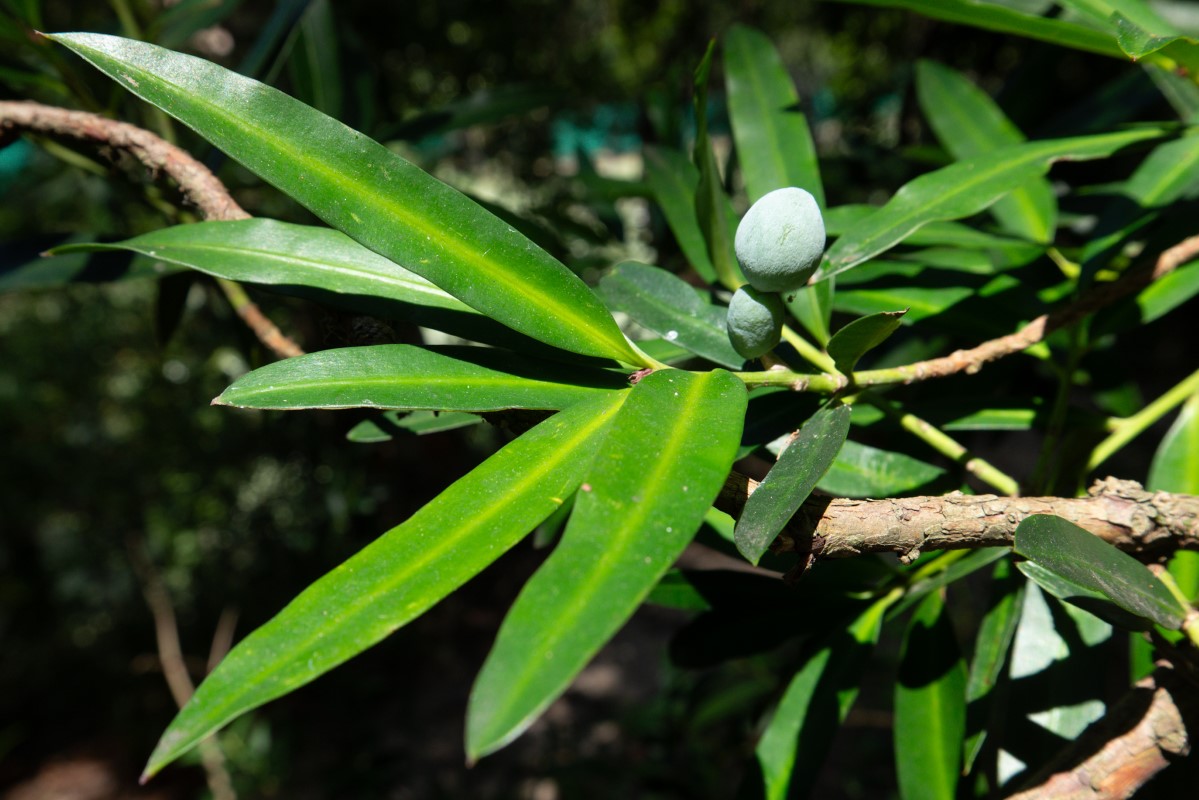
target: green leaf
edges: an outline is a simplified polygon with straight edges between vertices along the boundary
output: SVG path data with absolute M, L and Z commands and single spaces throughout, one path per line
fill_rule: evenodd
M 1034 515 L 1020 522 L 1015 533 L 1014 551 L 1030 561 L 1020 565 L 1022 571 L 1047 591 L 1116 624 L 1135 629 L 1148 629 L 1153 622 L 1171 630 L 1180 628 L 1187 612 L 1161 582 L 1140 562 L 1071 522 L 1052 515 Z
M 735 529 L 734 540 L 738 550 L 747 560 L 756 565 L 764 553 L 832 464 L 847 436 L 850 424 L 851 407 L 843 405 L 822 408 L 799 429 L 793 442 L 786 447 L 761 483 L 747 501 Z
M 802 187 L 812 194 L 821 208 L 825 204 L 815 147 L 805 118 L 799 107 L 800 98 L 773 44 L 765 34 L 746 26 L 734 25 L 725 36 L 724 57 L 730 121 L 750 203 L 773 190 L 786 187 Z
M 276 90 L 207 62 L 140 42 L 98 34 L 78 33 L 51 35 L 137 95 L 181 120 L 223 151 L 294 198 L 326 222 L 376 252 L 426 278 L 475 309 L 531 337 L 566 350 L 649 366 L 622 334 L 602 304 L 579 278 L 517 231 L 457 191 L 431 177 L 378 143 Z
M 939 593 L 930 593 L 917 608 L 905 633 L 895 691 L 894 743 L 900 796 L 905 800 L 953 800 L 959 775 L 966 718 L 966 665 L 960 653 L 949 616 Z
M 960 302 L 973 296 L 975 291 L 965 286 L 928 287 L 908 286 L 873 288 L 841 288 L 834 297 L 833 309 L 842 312 L 863 315 L 892 313 L 897 309 L 907 309 L 901 324 L 911 324 L 940 314 Z
M 788 310 L 820 345 L 826 345 L 830 338 L 829 331 L 836 279 L 830 279 L 802 287 L 798 291 L 784 296 L 784 302 Z
M 289 71 L 297 97 L 322 112 L 336 118 L 341 113 L 342 103 L 341 69 L 337 36 L 337 27 L 329 0 L 311 0 L 300 21 L 288 63 Z
M 937 19 L 1030 38 L 1054 44 L 1123 59 L 1124 55 L 1111 36 L 1089 26 L 1026 13 L 982 0 L 837 0 L 840 2 L 905 9 Z
M 357 443 L 375 443 L 393 440 L 395 434 L 402 432 L 410 434 L 421 435 L 446 431 L 482 423 L 482 418 L 473 414 L 461 412 L 443 412 L 423 410 L 413 412 L 387 411 L 373 419 L 364 420 L 353 427 L 347 434 L 346 440 Z
M 891 600 L 886 598 L 876 602 L 848 625 L 844 632 L 837 632 L 812 655 L 792 678 L 758 743 L 755 753 L 763 774 L 767 800 L 782 800 L 789 796 L 804 796 L 802 789 L 814 783 L 815 773 L 831 746 L 834 732 L 844 721 L 859 691 L 862 671 L 879 638 L 883 616 Z
M 886 497 L 898 495 L 927 484 L 944 474 L 944 470 L 900 453 L 882 450 L 846 440 L 835 461 L 818 485 L 823 492 L 839 497 Z
M 661 208 L 667 223 L 688 262 L 705 281 L 713 283 L 718 280 L 696 212 L 696 198 L 699 181 L 699 172 L 685 154 L 669 148 L 647 146 L 644 151 L 645 179 L 655 200 Z
M 467 724 L 467 752 L 471 760 L 494 751 L 516 738 L 562 692 L 596 652 L 620 628 L 688 544 L 725 479 L 737 448 L 746 406 L 746 387 L 723 370 L 702 374 L 665 370 L 649 375 L 634 387 L 577 495 L 576 506 L 558 547 L 525 587 L 510 610 L 471 693 Z
M 886 340 L 901 325 L 901 321 L 907 311 L 884 312 L 860 318 L 849 323 L 839 330 L 828 343 L 826 350 L 833 359 L 838 370 L 847 375 L 853 371 L 861 356 Z
M 1138 328 L 1158 319 L 1199 295 L 1199 261 L 1193 261 L 1188 264 L 1169 273 L 1155 281 L 1135 296 L 1097 313 L 1092 328 L 1094 336 Z
M 917 95 L 923 112 L 944 148 L 957 160 L 981 156 L 999 148 L 1024 143 L 1025 137 L 991 98 L 957 71 L 931 61 L 922 60 L 917 63 L 916 76 Z M 1049 182 L 1043 177 L 1037 177 L 996 201 L 990 210 L 1006 230 L 1035 242 L 1047 243 L 1053 240 L 1056 227 L 1057 203 Z
M 1199 395 L 1194 395 L 1185 402 L 1177 418 L 1166 433 L 1157 449 L 1150 467 L 1146 489 L 1194 495 L 1199 495 Z
M 126 250 L 230 280 L 263 285 L 301 285 L 347 295 L 363 295 L 472 313 L 472 309 L 425 279 L 366 248 L 336 230 L 263 219 L 214 221 L 168 227 L 116 243 L 80 243 L 55 247 L 50 254 Z
M 238 644 L 201 685 L 167 729 L 147 764 L 145 775 L 150 776 L 238 715 L 290 692 L 368 648 L 419 615 L 498 558 L 575 491 L 626 394 L 612 393 L 555 415 L 507 445 L 412 516 L 310 586 L 275 617 Z
M 729 289 L 744 283 L 736 257 L 733 244 L 736 222 L 731 202 L 723 187 L 708 133 L 708 82 L 716 43 L 712 40 L 694 74 L 694 106 L 697 123 L 697 130 L 693 153 L 699 176 L 695 197 L 695 211 L 717 279 Z
M 953 554 L 942 554 L 937 558 L 952 558 L 958 556 L 947 568 L 926 579 L 919 580 L 908 588 L 902 599 L 893 605 L 888 612 L 888 621 L 900 615 L 919 602 L 929 593 L 940 590 L 950 584 L 962 579 L 1010 554 L 1010 549 L 1006 547 L 989 547 L 979 549 L 966 554 L 958 552 Z
M 710 304 L 689 284 L 665 270 L 629 260 L 618 265 L 601 279 L 598 290 L 610 307 L 627 314 L 637 323 L 688 350 L 724 367 L 740 369 L 745 361 L 733 348 L 729 339 L 726 322 L 727 309 Z
M 914 179 L 903 186 L 888 203 L 853 226 L 831 246 L 815 280 L 837 274 L 874 257 L 902 241 L 914 231 L 930 222 L 963 218 L 983 210 L 1000 197 L 1032 179 L 1044 175 L 1054 162 L 1062 160 L 1088 160 L 1108 157 L 1123 147 L 1162 136 L 1162 128 L 1150 127 L 1083 137 L 1038 141 L 1007 147 L 955 163 Z
M 540 361 L 489 348 L 451 346 L 430 348 L 397 344 L 335 349 L 312 353 L 269 364 L 238 379 L 214 400 L 214 404 L 263 409 L 349 408 L 354 407 L 470 411 L 490 411 L 516 408 L 558 409 L 627 387 L 623 377 L 614 373 Z
M 968 727 L 964 747 L 963 774 L 969 773 L 985 741 L 989 727 L 985 711 L 995 708 L 993 692 L 1000 679 L 1015 637 L 1023 604 L 1025 582 L 1013 568 L 1011 560 L 1007 559 L 996 565 L 990 586 L 991 596 L 989 604 L 980 624 L 971 661 L 966 693 L 968 708 Z

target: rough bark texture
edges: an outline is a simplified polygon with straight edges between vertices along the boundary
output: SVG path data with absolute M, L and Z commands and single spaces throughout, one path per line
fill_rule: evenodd
M 1137 791 L 1175 760 L 1189 755 L 1191 749 L 1189 731 L 1197 722 L 1199 699 L 1194 685 L 1187 683 L 1175 669 L 1162 665 L 1150 676 L 1140 682 L 1107 714 L 1089 728 L 1051 763 L 1028 782 L 1034 786 L 1010 796 L 1008 800 L 1122 800 L 1133 797 Z
M 959 494 L 878 500 L 833 499 L 813 496 L 803 505 L 775 543 L 776 550 L 809 553 L 812 559 L 849 557 L 868 552 L 893 552 L 911 560 L 923 550 L 958 549 L 1011 545 L 1015 529 L 1023 519 L 1036 514 L 1053 514 L 1063 517 L 1129 553 L 1151 560 L 1183 547 L 1199 548 L 1199 497 L 1146 491 L 1136 482 L 1109 478 L 1095 483 L 1086 498 L 1033 498 Z M 736 474 L 727 481 L 717 504 L 724 510 L 737 517 L 758 482 Z

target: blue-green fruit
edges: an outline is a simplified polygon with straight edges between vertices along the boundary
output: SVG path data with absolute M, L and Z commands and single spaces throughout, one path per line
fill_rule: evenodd
M 739 224 L 735 238 L 735 251 L 745 277 L 754 288 L 767 292 L 791 293 L 802 287 L 819 264 L 826 240 L 825 227 L 820 209 L 812 195 L 803 189 L 791 187 L 771 191 L 753 204 Z
M 748 359 L 756 358 L 770 351 L 779 343 L 784 314 L 783 301 L 777 294 L 760 291 L 749 285 L 738 288 L 728 307 L 727 326 L 729 338 L 735 350 L 742 356 Z

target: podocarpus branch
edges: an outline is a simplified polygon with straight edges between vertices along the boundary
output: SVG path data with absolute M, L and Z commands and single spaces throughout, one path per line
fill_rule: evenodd
M 1011 545 L 1017 525 L 1032 514 L 1053 514 L 1067 519 L 1123 550 L 1144 559 L 1152 559 L 1180 548 L 1199 548 L 1199 497 L 1144 490 L 1139 483 L 1109 478 L 1095 483 L 1086 498 L 1024 497 L 955 494 L 878 500 L 863 500 L 811 497 L 800 509 L 774 545 L 777 551 L 797 551 L 814 559 L 848 557 L 870 552 L 894 552 L 910 560 L 924 550 L 965 549 Z M 737 517 L 749 495 L 757 488 L 757 482 L 735 472 L 727 481 L 716 504 L 723 510 Z
M 84 142 L 99 147 L 109 147 L 130 154 L 155 174 L 164 173 L 175 181 L 184 197 L 208 220 L 235 220 L 251 218 L 231 196 L 221 181 L 206 167 L 186 152 L 144 129 L 87 112 L 69 110 L 27 101 L 0 101 L 0 131 L 26 131 Z M 228 281 L 219 281 L 236 312 L 261 341 L 277 355 L 284 358 L 303 354 L 303 350 L 276 327 L 249 298 L 240 286 Z

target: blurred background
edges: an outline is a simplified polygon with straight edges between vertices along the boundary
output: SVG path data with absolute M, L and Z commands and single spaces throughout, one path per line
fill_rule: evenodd
M 196 756 L 139 790 L 134 785 L 142 763 L 175 710 L 159 658 L 154 626 L 174 628 L 193 676 L 317 577 L 407 516 L 506 440 L 506 431 L 486 424 L 420 435 L 396 430 L 383 442 L 346 441 L 366 412 L 255 413 L 208 406 L 234 378 L 270 359 L 208 278 L 178 274 L 155 280 L 147 264 L 118 258 L 36 258 L 54 242 L 121 238 L 193 218 L 174 193 L 133 164 L 59 141 L 16 139 L 0 150 L 0 774 L 7 797 L 190 798 L 211 796 Z M 1103 117 L 1076 104 L 1099 93 L 1105 115 L 1120 121 L 1170 116 L 1149 78 L 1121 63 L 885 10 L 837 3 L 596 0 L 378 3 L 281 0 L 80 3 L 3 0 L 0 4 L 0 94 L 116 115 L 174 140 L 217 170 L 242 205 L 254 215 L 311 223 L 308 213 L 31 30 L 118 32 L 197 54 L 284 89 L 366 133 L 508 216 L 584 277 L 628 256 L 685 271 L 685 264 L 641 181 L 641 148 L 648 143 L 685 146 L 693 129 L 690 76 L 709 41 L 739 21 L 767 32 L 792 73 L 817 140 L 830 203 L 879 202 L 917 173 L 946 162 L 912 100 L 912 63 L 928 57 L 967 72 L 1031 138 L 1076 131 L 1075 120 Z M 220 739 L 235 790 L 242 797 L 716 798 L 735 794 L 760 713 L 777 690 L 786 642 L 683 659 L 672 639 L 698 636 L 686 612 L 647 606 L 532 731 L 505 750 L 467 769 L 461 742 L 467 693 L 506 608 L 545 553 L 526 542 L 417 622 L 319 681 L 235 722 Z M 877 799 L 892 791 L 886 699 L 866 691 L 852 719 L 853 746 L 835 749 L 816 796 Z M 1177 321 L 1121 341 L 1121 384 L 1092 386 L 1103 413 L 1125 413 L 1171 382 L 1158 374 L 1179 355 L 1186 327 Z M 310 351 L 355 341 L 349 316 L 301 300 L 252 292 L 267 314 Z M 912 354 L 982 340 L 984 316 L 966 299 L 956 315 L 904 333 Z M 951 379 L 938 392 L 992 393 L 1022 382 L 1025 394 L 1053 391 L 1051 378 L 1005 362 L 979 381 Z M 1037 452 L 1031 434 L 982 434 L 967 441 L 1000 466 L 1022 475 Z M 1110 464 L 1113 474 L 1142 480 L 1156 437 Z M 1096 184 L 1122 176 L 1084 173 L 1129 168 L 1120 159 L 1066 168 Z M 726 136 L 719 76 L 713 83 L 713 132 Z M 395 339 L 416 342 L 421 331 L 397 322 Z

